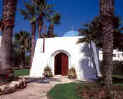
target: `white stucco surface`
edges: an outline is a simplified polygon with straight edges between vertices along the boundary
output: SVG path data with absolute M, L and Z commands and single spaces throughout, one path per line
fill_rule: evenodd
M 119 49 L 114 49 L 113 52 L 113 61 L 123 61 L 123 52 L 118 50 Z M 99 58 L 102 62 L 103 58 L 103 52 L 101 51 L 99 51 Z
M 81 80 L 95 79 L 97 74 L 96 68 L 97 67 L 93 66 L 92 60 L 89 53 L 91 53 L 89 49 L 88 44 L 84 43 L 80 44 L 77 44 L 78 39 L 82 37 L 79 36 L 75 36 L 77 37 L 61 37 L 49 38 L 45 38 L 45 50 L 43 53 L 43 39 L 38 39 L 36 44 L 34 56 L 31 69 L 30 72 L 30 77 L 42 77 L 43 75 L 44 68 L 47 66 L 49 66 L 52 70 L 53 75 L 55 74 L 54 71 L 54 59 L 57 54 L 62 52 L 66 54 L 68 57 L 69 61 L 68 68 L 74 67 L 76 69 L 77 77 L 80 81 Z

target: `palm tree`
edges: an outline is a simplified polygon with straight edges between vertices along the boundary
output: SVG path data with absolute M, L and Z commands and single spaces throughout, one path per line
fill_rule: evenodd
M 114 27 L 113 23 L 114 9 L 114 0 L 100 0 L 100 10 L 101 24 L 101 28 L 103 36 L 103 62 L 104 72 L 105 72 L 103 76 L 104 78 L 104 83 L 108 89 L 109 88 L 110 88 L 112 84 L 112 74 L 113 64 L 112 60 L 113 50 L 113 37 Z
M 79 43 L 85 42 L 90 43 L 91 41 L 95 42 L 98 48 L 102 48 L 102 34 L 99 33 L 101 32 L 100 25 L 100 18 L 98 16 L 96 17 L 92 20 L 93 21 L 87 24 L 85 24 L 82 26 L 84 27 L 79 29 L 79 33 L 80 37 L 82 35 L 84 35 L 84 38 L 80 38 L 78 42 Z
M 44 22 L 45 12 L 44 10 L 47 8 L 47 4 L 45 0 L 33 0 L 33 3 L 36 8 L 38 16 L 36 20 L 37 20 L 38 28 L 38 37 L 40 38 L 41 37 L 41 33 Z
M 91 41 L 95 42 L 97 47 L 100 49 L 102 49 L 102 45 L 103 41 L 102 43 L 103 39 L 103 35 L 101 31 L 101 25 L 100 23 L 101 21 L 99 16 L 98 16 L 94 18 L 90 23 L 82 25 L 85 27 L 79 29 L 80 36 L 83 35 L 84 35 L 84 37 L 79 39 L 78 43 L 82 43 L 85 42 L 90 43 Z M 121 23 L 121 19 L 117 16 L 116 15 L 113 19 L 114 28 L 113 37 L 114 39 L 113 46 L 114 44 L 113 49 L 116 49 L 123 50 L 123 42 L 122 44 L 123 38 L 123 30 L 122 32 L 123 28 Z
M 118 16 L 114 18 L 114 33 L 113 38 L 114 36 L 113 47 L 114 49 L 123 50 L 123 42 L 122 44 L 123 38 L 123 33 L 122 20 L 121 21 L 120 16 L 119 18 Z
M 50 17 L 49 21 L 50 23 L 48 29 L 48 34 L 47 32 L 48 37 L 54 37 L 55 36 L 54 31 L 54 24 L 59 24 L 60 23 L 60 19 L 61 17 L 59 13 L 55 13 L 54 15 Z
M 0 55 L 1 53 L 0 57 L 1 55 L 1 64 L 0 73 L 5 74 L 7 74 L 7 71 L 5 71 L 9 69 L 7 68 L 11 68 L 11 58 L 12 42 L 12 37 L 14 25 L 15 20 L 15 16 L 16 10 L 17 0 L 3 0 L 3 4 L 2 19 L 3 19 L 2 22 L 4 27 L 2 31 L 2 43 L 1 50 Z
M 23 15 L 25 19 L 29 20 L 32 26 L 32 41 L 31 56 L 31 63 L 33 58 L 34 53 L 35 43 L 35 37 L 36 33 L 35 35 L 36 29 L 36 25 L 38 22 L 38 35 L 40 39 L 43 23 L 44 23 L 44 19 L 48 19 L 51 14 L 52 12 L 53 14 L 52 6 L 47 4 L 46 0 L 33 0 L 32 3 L 28 4 L 30 3 L 24 3 L 24 4 L 26 8 L 26 10 L 22 9 L 24 10 L 21 10 L 21 14 Z
M 99 16 L 96 16 L 90 23 L 86 24 L 83 25 L 83 28 L 80 28 L 79 31 L 80 35 L 85 35 L 85 36 L 84 38 L 80 38 L 78 42 L 79 43 L 85 42 L 89 42 L 91 40 L 95 42 L 97 47 L 100 48 L 102 48 L 103 39 L 103 35 L 101 31 L 101 25 L 100 23 L 101 21 Z M 114 28 L 113 37 L 114 39 L 113 46 L 114 44 L 113 49 L 121 49 L 123 48 L 123 44 L 120 42 L 123 41 L 123 28 L 121 22 L 121 20 L 119 16 L 115 16 L 113 19 Z
M 100 49 L 102 46 L 101 47 L 102 43 L 102 39 L 99 33 L 100 33 L 100 30 L 99 17 L 96 17 L 92 20 L 93 21 L 87 24 L 84 24 L 82 29 L 81 27 L 79 30 L 79 35 L 82 36 L 83 36 L 83 37 L 79 39 L 77 43 L 81 43 L 86 42 L 90 47 L 89 51 L 90 49 L 90 55 L 89 53 L 91 60 L 92 58 L 92 61 L 95 67 L 96 67 L 97 73 L 97 77 L 102 77 L 99 67 L 99 50 L 96 49 Z M 92 45 L 95 45 L 95 43 L 98 48 L 94 49 L 96 48 L 92 47 Z M 92 51 L 93 49 L 93 53 Z
M 24 31 L 20 31 L 20 32 L 15 34 L 14 42 L 13 46 L 14 44 L 14 51 L 19 61 L 20 65 L 25 66 L 26 64 L 26 58 L 27 54 L 30 54 L 31 42 L 31 37 L 29 32 Z
M 37 17 L 36 13 L 35 6 L 29 3 L 25 2 L 24 5 L 25 5 L 25 9 L 21 9 L 21 13 L 24 17 L 24 19 L 29 20 L 30 23 L 32 28 L 32 36 L 31 34 L 32 39 L 32 43 L 30 44 L 32 44 L 31 51 L 31 61 L 30 62 L 32 63 L 33 56 L 34 54 L 35 45 L 36 41 L 35 43 L 36 29 L 36 19 L 37 21 L 36 17 Z
M 40 38 L 41 37 L 41 33 L 44 23 L 45 19 L 48 20 L 49 20 L 50 16 L 55 12 L 53 9 L 53 5 L 49 4 L 48 3 L 46 0 L 33 0 L 33 3 L 36 8 L 37 12 L 36 10 L 38 16 L 37 17 L 38 31 L 38 37 Z

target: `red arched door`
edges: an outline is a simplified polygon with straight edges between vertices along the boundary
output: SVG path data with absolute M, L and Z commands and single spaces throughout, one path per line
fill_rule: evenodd
M 54 68 L 55 72 L 55 75 L 63 75 L 64 76 L 68 74 L 68 56 L 67 55 L 63 53 L 60 53 L 56 55 L 55 58 L 55 70 Z

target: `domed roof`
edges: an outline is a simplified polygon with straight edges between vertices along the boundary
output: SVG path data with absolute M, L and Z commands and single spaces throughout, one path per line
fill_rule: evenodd
M 79 36 L 79 32 L 77 31 L 72 30 L 70 31 L 69 31 L 65 33 L 64 33 L 63 37 L 74 36 Z

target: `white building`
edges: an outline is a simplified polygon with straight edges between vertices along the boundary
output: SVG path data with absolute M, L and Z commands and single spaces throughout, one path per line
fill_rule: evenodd
M 82 36 L 78 36 L 77 37 L 78 33 L 77 31 L 71 31 L 64 34 L 64 37 L 58 37 L 50 38 L 38 39 L 36 44 L 34 56 L 31 69 L 30 72 L 30 77 L 42 77 L 43 75 L 44 69 L 47 65 L 48 66 L 51 68 L 53 75 L 61 75 L 65 76 L 67 75 L 70 68 L 73 67 L 75 68 L 77 74 L 77 78 L 80 80 L 85 80 L 96 79 L 98 74 L 98 76 L 100 76 L 99 63 L 96 50 L 95 44 L 92 41 L 91 45 L 90 45 L 86 43 L 77 44 L 78 39 L 84 37 Z
M 83 80 L 96 79 L 97 75 L 99 76 L 101 75 L 100 73 L 98 60 L 94 43 L 92 42 L 91 46 L 86 43 L 78 44 L 77 45 L 77 41 L 83 36 L 78 36 L 77 37 L 78 33 L 77 31 L 72 31 L 65 33 L 63 37 L 56 37 L 52 38 L 38 39 L 36 44 L 34 56 L 32 66 L 30 72 L 30 77 L 41 77 L 43 76 L 43 72 L 45 67 L 48 66 L 51 68 L 53 75 L 65 75 L 65 77 L 68 73 L 68 70 L 72 67 L 74 67 L 76 69 L 77 77 L 79 80 Z M 114 50 L 113 53 L 113 60 L 116 61 L 123 61 L 123 52 L 116 50 Z M 102 51 L 99 51 L 99 60 L 102 60 Z M 1 45 L 1 35 L 0 37 L 0 47 Z
M 116 49 L 114 50 L 113 51 L 113 61 L 123 61 L 123 52 Z M 101 51 L 99 51 L 99 60 L 102 61 L 103 57 L 103 52 Z
M 101 76 L 100 70 L 99 67 L 99 60 L 101 60 L 102 60 L 102 51 L 99 51 L 99 59 L 98 58 L 98 52 L 94 43 L 92 41 L 91 44 L 84 43 L 78 44 L 77 41 L 84 36 L 78 36 L 77 37 L 78 33 L 77 31 L 70 31 L 66 33 L 65 33 L 63 37 L 46 38 L 42 39 L 38 39 L 36 44 L 34 56 L 31 69 L 30 72 L 30 77 L 42 77 L 44 72 L 44 68 L 47 66 L 49 66 L 51 68 L 53 75 L 61 75 L 65 76 L 67 75 L 70 68 L 73 67 L 75 68 L 77 74 L 77 78 L 80 80 L 86 80 L 95 79 L 98 77 L 96 76 Z M 118 61 L 123 61 L 123 53 L 117 50 L 114 50 L 113 53 L 113 60 Z

